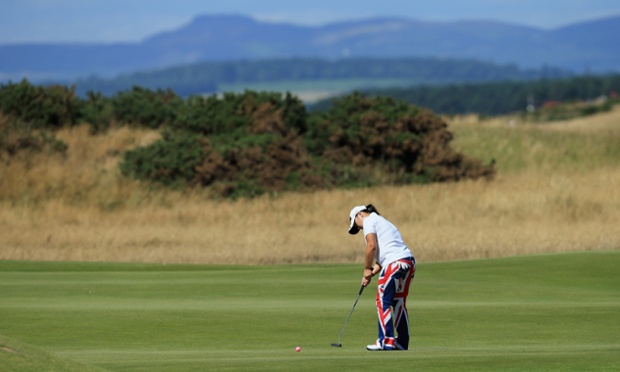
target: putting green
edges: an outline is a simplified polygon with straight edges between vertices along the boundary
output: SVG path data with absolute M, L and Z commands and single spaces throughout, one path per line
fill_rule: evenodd
M 362 269 L 356 265 L 306 265 L 247 267 L 79 263 L 0 262 L 0 362 L 10 370 L 31 370 L 25 360 L 14 356 L 27 354 L 33 359 L 57 358 L 59 362 L 117 371 L 250 370 L 257 371 L 324 370 L 353 371 L 390 366 L 421 370 L 620 370 L 620 251 L 602 251 L 516 257 L 499 259 L 437 263 L 419 263 L 409 302 L 413 347 L 407 352 L 367 352 L 364 346 L 376 339 L 376 318 L 374 306 L 375 282 L 362 294 L 342 338 L 343 348 L 333 347 L 359 290 Z

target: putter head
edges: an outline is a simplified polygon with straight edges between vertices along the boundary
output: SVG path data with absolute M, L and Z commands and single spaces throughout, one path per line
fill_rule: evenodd
M 342 344 L 340 343 L 332 343 L 331 346 L 336 347 L 342 347 Z

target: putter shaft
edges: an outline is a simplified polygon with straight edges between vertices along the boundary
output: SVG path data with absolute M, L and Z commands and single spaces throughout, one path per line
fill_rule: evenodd
M 360 290 L 356 299 L 346 320 L 342 329 L 340 333 L 338 343 L 335 343 L 331 345 L 337 347 L 342 347 L 341 340 L 342 336 L 355 307 L 358 302 L 361 295 L 364 289 L 364 288 L 363 284 L 360 288 Z

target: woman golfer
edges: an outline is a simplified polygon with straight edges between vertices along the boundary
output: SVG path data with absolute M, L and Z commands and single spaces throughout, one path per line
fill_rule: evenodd
M 373 276 L 379 274 L 376 302 L 378 314 L 378 340 L 373 344 L 367 346 L 367 350 L 375 351 L 384 350 L 407 350 L 409 345 L 409 322 L 406 302 L 411 282 L 414 276 L 416 268 L 416 263 L 411 251 L 404 242 L 398 229 L 390 222 L 380 215 L 376 208 L 371 204 L 364 206 L 355 206 L 350 213 L 350 221 L 349 234 L 356 234 L 363 228 L 366 244 L 365 263 L 362 284 L 365 288 L 370 283 Z

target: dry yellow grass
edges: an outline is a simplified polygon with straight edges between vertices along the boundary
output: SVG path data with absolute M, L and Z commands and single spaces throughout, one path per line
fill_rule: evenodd
M 565 121 L 560 121 L 541 123 L 523 122 L 519 115 L 514 115 L 493 117 L 481 120 L 478 115 L 473 114 L 446 118 L 452 127 L 457 126 L 461 126 L 482 125 L 488 127 L 527 127 L 545 130 L 557 130 L 571 132 L 603 132 L 608 131 L 616 133 L 620 132 L 618 120 L 620 117 L 620 105 L 614 105 L 611 111 L 601 113 L 595 116 L 586 116 Z
M 37 155 L 36 159 L 18 160 L 0 166 L 0 260 L 47 260 L 239 264 L 273 264 L 319 262 L 362 262 L 364 248 L 362 236 L 347 235 L 348 213 L 352 205 L 374 203 L 384 216 L 396 223 L 421 262 L 580 250 L 620 249 L 620 165 L 607 164 L 576 172 L 566 168 L 550 171 L 548 167 L 534 167 L 500 173 L 495 181 L 470 181 L 458 183 L 315 192 L 306 194 L 291 194 L 247 200 L 221 202 L 210 200 L 205 191 L 175 192 L 153 188 L 119 177 L 117 166 L 121 152 L 138 144 L 145 144 L 157 138 L 156 132 L 116 129 L 103 136 L 89 136 L 84 126 L 60 132 L 58 136 L 70 146 L 66 158 Z M 546 130 L 620 133 L 620 112 L 615 112 L 587 119 L 537 128 L 514 128 L 527 131 Z M 506 124 L 476 123 L 489 129 Z M 461 122 L 454 127 L 474 124 Z

